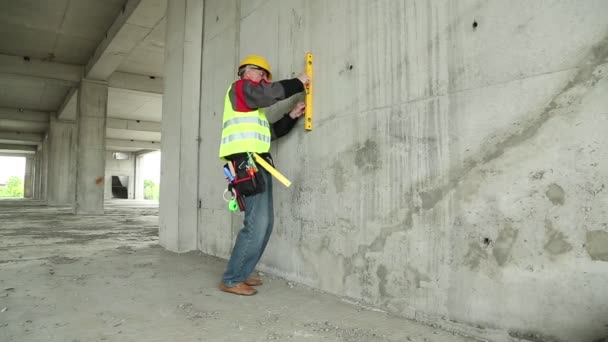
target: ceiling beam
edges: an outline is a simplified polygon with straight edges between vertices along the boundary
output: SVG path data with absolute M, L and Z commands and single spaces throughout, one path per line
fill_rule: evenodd
M 106 139 L 106 149 L 135 149 L 160 150 L 161 146 L 160 141 L 145 141 L 133 140 L 111 139 Z
M 153 132 L 161 133 L 161 123 L 157 122 L 137 120 L 131 120 L 112 118 L 107 118 L 107 123 L 106 128 L 115 129 L 119 129 L 136 131 Z
M 81 66 L 29 58 L 0 54 L 0 74 L 9 74 L 48 80 L 53 80 L 63 84 L 75 85 L 81 80 L 84 74 L 84 68 Z
M 24 120 L 4 119 L 0 118 L 0 131 L 12 131 L 24 133 L 42 133 L 47 131 L 49 127 L 49 122 L 30 121 Z
M 25 145 L 37 145 L 43 141 L 43 135 L 41 134 L 26 133 L 10 132 L 0 132 L 0 143 L 16 144 Z
M 30 158 L 34 158 L 36 153 L 35 152 L 25 151 L 4 150 L 0 147 L 0 157 L 17 157 Z
M 57 118 L 63 121 L 75 121 L 77 117 L 77 105 L 78 89 L 73 87 L 67 95 L 57 113 L 58 113 Z
M 49 127 L 49 123 L 50 113 L 37 111 L 8 108 L 0 107 L 0 131 L 27 133 L 41 133 L 47 131 Z
M 154 152 L 156 152 L 159 150 L 149 150 L 143 149 L 145 150 L 141 150 L 136 152 L 135 153 L 136 156 L 140 156 Z
M 150 76 L 146 76 L 121 72 L 114 72 L 109 79 L 109 87 L 115 88 L 132 90 L 150 93 L 163 94 L 163 85 L 164 81 L 163 78 Z
M 1 144 L 0 142 L 0 153 L 17 154 L 35 154 L 37 150 L 37 146 L 28 145 L 6 144 Z
M 77 86 L 77 83 L 67 80 L 51 78 L 46 78 L 38 76 L 33 76 L 21 74 L 8 73 L 0 72 L 0 78 L 6 78 L 11 82 L 15 80 L 20 80 L 32 83 L 40 83 L 46 86 L 71 87 Z
M 15 120 L 27 121 L 42 122 L 49 122 L 50 114 L 49 112 L 19 109 L 12 108 L 0 107 L 0 119 Z
M 164 14 L 163 12 L 157 14 L 158 18 L 154 17 L 150 17 L 150 13 L 156 13 L 153 8 L 158 5 L 155 1 L 127 0 L 122 11 L 116 18 L 108 30 L 105 38 L 97 47 L 94 54 L 87 64 L 85 71 L 86 78 L 107 81 L 114 72 L 139 44 L 152 32 L 156 25 L 162 18 Z

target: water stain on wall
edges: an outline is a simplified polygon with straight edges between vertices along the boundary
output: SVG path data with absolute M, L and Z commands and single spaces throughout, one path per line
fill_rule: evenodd
M 426 192 L 420 192 L 419 195 L 422 202 L 422 207 L 424 210 L 428 210 L 433 208 L 444 196 L 441 188 L 437 188 Z
M 565 202 L 565 193 L 562 187 L 554 183 L 550 185 L 549 186 L 545 194 L 546 194 L 547 198 L 555 205 L 563 205 Z
M 406 272 L 406 277 L 411 286 L 417 288 L 421 288 L 421 282 L 429 282 L 430 280 L 429 276 L 410 266 L 408 266 Z
M 333 165 L 332 168 L 334 184 L 337 193 L 341 193 L 344 192 L 346 183 L 344 169 L 345 171 L 344 166 L 339 162 L 341 161 L 336 160 Z
M 449 194 L 451 190 L 461 185 L 461 180 L 469 176 L 478 166 L 489 163 L 497 159 L 503 155 L 505 150 L 519 145 L 527 141 L 536 135 L 544 124 L 554 116 L 559 108 L 558 102 L 567 95 L 570 90 L 578 86 L 582 87 L 588 91 L 603 77 L 600 73 L 595 73 L 596 69 L 602 65 L 608 57 L 608 37 L 606 37 L 592 48 L 592 52 L 581 65 L 577 73 L 573 78 L 561 91 L 557 93 L 536 118 L 525 124 L 524 127 L 514 132 L 510 132 L 497 142 L 488 141 L 483 144 L 484 148 L 480 151 L 481 155 L 473 159 L 465 160 L 460 168 L 451 169 L 451 176 L 448 182 L 439 186 L 442 196 Z M 584 96 L 585 92 L 581 91 L 579 95 Z M 554 188 L 559 192 L 560 186 Z M 554 198 L 559 201 L 559 196 Z
M 378 146 L 376 142 L 371 140 L 366 140 L 362 146 L 355 150 L 355 164 L 357 167 L 365 172 L 372 172 L 379 169 L 381 167 L 380 162 L 380 152 Z
M 465 265 L 469 267 L 469 269 L 474 270 L 478 270 L 482 259 L 483 260 L 488 259 L 488 255 L 486 251 L 482 249 L 482 247 L 476 242 L 471 242 L 469 245 L 469 249 L 467 253 L 464 257 L 464 261 Z
M 503 266 L 505 264 L 509 257 L 514 244 L 517 238 L 518 230 L 513 229 L 508 222 L 503 229 L 499 233 L 498 237 L 495 242 L 493 250 L 493 254 L 499 266 Z
M 545 225 L 547 241 L 544 246 L 544 249 L 549 253 L 553 255 L 560 255 L 572 250 L 572 245 L 566 241 L 565 235 L 561 232 L 555 229 L 554 228 L 552 222 L 546 219 Z
M 586 243 L 585 247 L 592 260 L 603 261 L 608 261 L 608 232 L 602 231 L 591 231 L 586 233 Z
M 388 297 L 390 296 L 387 290 L 387 282 L 388 271 L 385 265 L 380 265 L 378 268 L 376 273 L 378 277 L 379 281 L 379 293 L 381 297 Z

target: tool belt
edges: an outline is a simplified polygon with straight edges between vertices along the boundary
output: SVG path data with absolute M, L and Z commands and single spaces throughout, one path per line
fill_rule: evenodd
M 232 163 L 233 169 L 235 172 L 234 179 L 229 186 L 234 188 L 238 196 L 249 196 L 264 192 L 266 189 L 266 185 L 263 177 L 255 164 L 247 154 L 243 156 L 239 156 L 228 163 Z M 227 163 L 224 167 L 228 167 Z

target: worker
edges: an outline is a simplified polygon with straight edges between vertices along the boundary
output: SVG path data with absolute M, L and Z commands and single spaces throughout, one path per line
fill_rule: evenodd
M 242 165 L 250 161 L 250 153 L 257 153 L 273 166 L 273 161 L 269 152 L 271 141 L 287 134 L 294 126 L 299 118 L 304 114 L 305 104 L 299 101 L 289 113 L 285 114 L 277 121 L 270 125 L 263 109 L 303 91 L 310 82 L 309 76 L 302 72 L 295 78 L 272 82 L 272 72 L 269 63 L 261 56 L 251 55 L 242 60 L 238 68 L 238 80 L 231 84 L 226 94 L 223 117 L 223 127 L 219 155 L 222 160 L 235 161 L 234 165 Z M 254 295 L 258 291 L 252 287 L 262 285 L 262 280 L 251 276 L 265 249 L 273 228 L 273 210 L 272 177 L 264 168 L 258 166 L 256 176 L 258 184 L 266 184 L 260 192 L 243 196 L 245 214 L 243 227 L 239 232 L 220 285 L 220 290 L 239 295 Z

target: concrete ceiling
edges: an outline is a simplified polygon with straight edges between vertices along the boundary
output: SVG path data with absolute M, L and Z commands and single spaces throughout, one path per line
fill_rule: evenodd
M 166 0 L 19 0 L 15 1 L 0 1 L 0 63 L 4 63 L 5 67 L 0 66 L 0 108 L 62 113 L 75 111 L 77 92 L 72 91 L 79 85 L 72 75 L 80 73 L 86 77 L 102 76 L 111 78 L 108 98 L 108 118 L 145 121 L 149 123 L 160 122 L 162 114 L 162 82 L 164 58 L 165 20 Z M 160 138 L 160 131 L 108 128 L 107 137 L 114 140 L 158 142 Z M 1 138 L 4 144 L 11 144 L 11 136 L 21 124 L 5 120 L 0 122 L 0 132 L 7 133 Z M 72 70 L 70 77 L 64 79 L 56 66 Z M 13 143 L 23 143 L 22 137 L 18 136 Z M 137 147 L 129 146 L 130 150 L 137 150 Z M 38 67 L 30 66 L 33 61 Z M 21 67 L 18 72 L 14 66 Z
M 0 75 L 0 107 L 21 108 L 44 111 L 56 111 L 62 103 L 64 99 L 71 87 L 70 85 L 40 78 L 28 77 L 6 74 Z
M 9 55 L 26 56 L 39 59 L 45 59 L 72 64 L 85 64 L 91 56 L 112 22 L 120 12 L 125 0 L 20 0 L 16 1 L 0 1 L 0 53 Z
M 153 25 L 153 29 L 150 34 L 143 39 L 117 69 L 118 71 L 136 74 L 161 77 L 163 76 L 164 57 L 165 37 L 166 21 L 164 15 L 166 7 L 166 0 L 153 0 L 154 5 L 150 4 L 147 10 L 150 22 L 155 19 L 158 19 Z
M 157 122 L 161 122 L 162 112 L 162 96 L 163 95 L 122 89 L 110 88 L 108 96 L 108 117 L 135 120 L 143 120 Z

